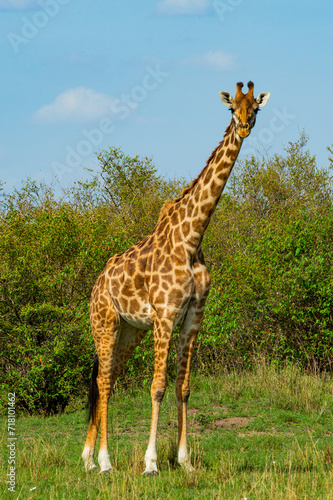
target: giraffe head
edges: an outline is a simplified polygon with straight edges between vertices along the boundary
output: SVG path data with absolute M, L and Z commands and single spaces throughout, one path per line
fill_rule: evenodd
M 251 130 L 255 124 L 256 119 L 256 115 L 259 109 L 265 105 L 270 97 L 270 93 L 260 93 L 256 99 L 253 95 L 254 85 L 251 81 L 248 84 L 248 90 L 247 94 L 243 94 L 242 89 L 244 83 L 237 83 L 236 88 L 236 94 L 234 99 L 229 92 L 220 92 L 220 96 L 223 103 L 228 106 L 232 113 L 232 117 L 237 133 L 241 138 L 245 138 L 250 134 Z

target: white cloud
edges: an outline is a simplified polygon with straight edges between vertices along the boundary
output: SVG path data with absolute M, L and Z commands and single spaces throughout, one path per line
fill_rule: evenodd
M 106 95 L 84 87 L 78 87 L 71 89 L 65 90 L 50 104 L 44 106 L 37 111 L 33 117 L 34 121 L 40 123 L 76 123 L 93 121 L 109 114 L 112 110 L 112 104 L 115 99 Z
M 235 69 L 236 65 L 234 57 L 230 54 L 226 53 L 221 50 L 216 51 L 211 51 L 205 54 L 201 55 L 194 56 L 190 58 L 181 61 L 182 64 L 186 65 L 195 66 L 218 71 L 223 71 L 228 70 Z
M 36 8 L 39 7 L 38 1 L 36 0 L 0 0 L 0 10 L 24 10 L 32 8 Z
M 211 5 L 210 0 L 161 0 L 157 6 L 158 12 L 162 14 L 173 15 L 177 15 L 184 14 L 189 15 L 200 14 L 204 13 L 210 9 Z

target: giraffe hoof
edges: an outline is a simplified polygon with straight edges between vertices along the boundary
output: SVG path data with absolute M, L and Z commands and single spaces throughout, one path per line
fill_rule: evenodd
M 154 471 L 154 470 L 152 471 L 144 471 L 144 473 L 142 473 L 148 477 L 158 476 L 158 471 Z
M 183 470 L 184 470 L 189 473 L 191 473 L 195 472 L 195 469 L 189 461 L 185 461 L 187 462 L 184 462 L 180 464 Z
M 111 468 L 110 468 L 103 470 L 100 471 L 100 474 L 105 475 L 106 475 L 113 472 L 112 466 Z
M 90 464 L 86 466 L 85 469 L 87 473 L 89 472 L 98 470 L 98 467 L 94 464 Z

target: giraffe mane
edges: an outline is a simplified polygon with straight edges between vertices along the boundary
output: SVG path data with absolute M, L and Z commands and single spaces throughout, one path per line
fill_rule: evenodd
M 209 165 L 213 160 L 217 152 L 220 148 L 226 136 L 230 131 L 232 125 L 231 122 L 225 131 L 222 141 L 219 144 L 212 152 L 207 161 L 205 166 L 198 176 L 198 177 L 191 181 L 190 185 L 182 191 L 180 197 L 174 199 L 173 201 L 174 203 L 179 201 L 183 199 L 195 186 L 198 182 L 200 178 L 204 175 Z M 171 204 L 167 207 L 166 207 L 164 211 L 168 209 L 171 205 L 173 203 L 169 202 Z M 164 208 L 168 203 L 167 201 L 162 209 L 163 210 Z M 161 213 L 160 218 L 162 214 L 162 210 Z
M 173 201 L 167 200 L 166 200 L 161 209 L 158 220 L 159 221 L 161 220 L 163 216 L 173 204 Z

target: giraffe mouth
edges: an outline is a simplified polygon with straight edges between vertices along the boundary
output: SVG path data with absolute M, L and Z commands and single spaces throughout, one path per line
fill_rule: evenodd
M 251 131 L 250 126 L 249 128 L 248 124 L 244 126 L 240 125 L 237 127 L 237 131 L 238 135 L 242 138 L 245 138 L 249 136 Z

